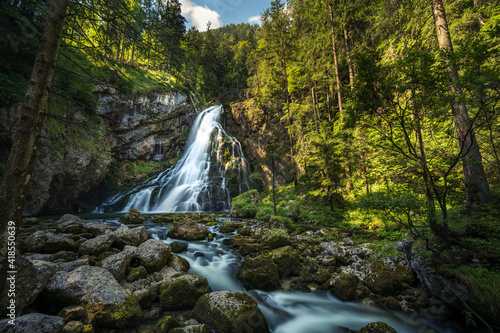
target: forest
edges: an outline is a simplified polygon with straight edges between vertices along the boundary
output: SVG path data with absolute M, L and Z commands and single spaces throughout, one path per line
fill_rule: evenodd
M 416 1 L 412 0 L 274 0 L 261 16 L 262 25 L 232 24 L 214 30 L 209 23 L 205 32 L 187 25 L 178 0 L 10 0 L 0 3 L 0 109 L 24 102 L 18 138 L 9 140 L 7 131 L 0 132 L 0 152 L 10 159 L 0 161 L 1 192 L 0 197 L 1 241 L 7 240 L 7 221 L 20 221 L 36 153 L 36 139 L 43 132 L 64 146 L 65 137 L 59 132 L 64 123 L 94 131 L 103 115 L 99 113 L 96 86 L 130 96 L 163 91 L 184 92 L 197 107 L 224 104 L 224 108 L 242 111 L 251 127 L 271 124 L 263 135 L 262 158 L 251 161 L 256 189 L 233 199 L 233 216 L 266 221 L 295 235 L 311 230 L 325 230 L 332 239 L 344 231 L 376 244 L 377 250 L 392 256 L 397 242 L 409 238 L 443 275 L 470 284 L 483 312 L 463 301 L 464 313 L 490 332 L 499 325 L 500 265 L 500 6 L 493 0 Z M 90 120 L 80 121 L 67 115 L 68 109 L 83 110 Z M 4 279 L 8 252 L 2 249 L 0 279 Z

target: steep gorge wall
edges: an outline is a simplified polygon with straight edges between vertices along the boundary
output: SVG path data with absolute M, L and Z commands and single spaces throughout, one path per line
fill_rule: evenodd
M 286 153 L 290 150 L 287 133 L 285 127 L 281 124 L 267 115 L 266 110 L 266 106 L 258 105 L 252 98 L 244 101 L 234 102 L 224 107 L 226 115 L 226 126 L 229 133 L 237 138 L 242 144 L 246 158 L 252 162 L 254 179 L 260 181 L 257 187 L 263 187 L 270 188 L 272 185 L 272 171 L 271 160 L 269 157 L 269 152 L 266 152 L 266 146 L 273 141 L 279 150 Z M 293 180 L 291 172 L 292 167 L 287 159 L 281 158 L 275 158 L 275 182 L 276 186 L 285 185 Z
M 133 96 L 122 96 L 111 90 L 97 90 L 99 103 L 98 111 L 102 116 L 90 115 L 83 110 L 77 110 L 74 105 L 68 105 L 57 112 L 60 120 L 48 117 L 39 141 L 33 174 L 31 179 L 24 214 L 31 215 L 64 212 L 78 212 L 79 208 L 74 202 L 77 198 L 101 182 L 104 178 L 113 160 L 138 159 L 162 160 L 177 157 L 183 150 L 183 133 L 188 130 L 196 114 L 195 110 L 188 102 L 188 97 L 181 93 L 155 93 Z M 17 127 L 21 108 L 20 104 L 0 108 L 0 166 L 4 166 L 7 161 L 12 139 Z M 74 123 L 86 124 L 80 127 Z

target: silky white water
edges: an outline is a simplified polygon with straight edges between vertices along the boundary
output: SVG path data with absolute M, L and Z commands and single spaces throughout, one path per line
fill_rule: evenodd
M 228 211 L 231 207 L 231 197 L 249 190 L 250 186 L 248 179 L 249 171 L 249 163 L 245 158 L 240 144 L 237 139 L 227 133 L 219 121 L 222 111 L 221 105 L 208 108 L 200 113 L 195 120 L 190 131 L 183 156 L 173 167 L 163 172 L 132 190 L 126 191 L 111 197 L 98 207 L 95 212 L 114 211 L 121 201 L 128 197 L 126 204 L 117 210 L 126 212 L 133 208 L 143 213 L 219 211 Z

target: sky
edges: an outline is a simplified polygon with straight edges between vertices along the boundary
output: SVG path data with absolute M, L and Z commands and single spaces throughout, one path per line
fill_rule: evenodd
M 233 23 L 235 24 L 242 23 L 260 24 L 260 15 L 269 7 L 272 0 L 180 0 L 182 10 L 182 14 L 187 20 L 187 27 L 195 26 L 200 31 L 206 31 L 207 24 L 210 20 L 212 29 Z

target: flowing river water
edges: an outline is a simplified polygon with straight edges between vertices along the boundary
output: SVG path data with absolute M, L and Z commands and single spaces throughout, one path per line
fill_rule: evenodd
M 224 241 L 232 237 L 236 233 L 224 234 L 219 232 L 219 226 L 209 226 L 209 232 L 217 234 L 212 241 L 179 241 L 188 244 L 188 251 L 178 254 L 189 261 L 190 267 L 188 273 L 203 276 L 207 279 L 213 291 L 224 290 L 245 292 L 256 300 L 269 325 L 271 332 L 278 333 L 344 333 L 358 330 L 372 322 L 381 321 L 390 325 L 399 333 L 462 333 L 460 329 L 439 323 L 435 323 L 415 314 L 407 312 L 385 310 L 371 303 L 353 302 L 344 302 L 333 296 L 328 292 L 322 291 L 311 293 L 293 291 L 278 290 L 269 292 L 258 290 L 246 290 L 236 276 L 239 267 L 242 259 L 227 246 Z M 177 241 L 166 236 L 170 228 L 167 226 L 144 222 L 149 237 L 161 240 L 168 244 Z M 114 227 L 118 227 L 122 224 L 113 218 L 94 222 L 109 224 Z

